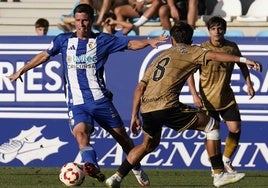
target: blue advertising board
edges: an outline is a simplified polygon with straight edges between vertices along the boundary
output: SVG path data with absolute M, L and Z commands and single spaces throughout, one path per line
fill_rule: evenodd
M 44 64 L 23 74 L 23 82 L 19 81 L 12 83 L 5 77 L 16 71 L 25 64 L 35 55 L 48 47 L 52 37 L 0 36 L 0 166 L 59 166 L 70 161 L 81 161 L 76 142 L 69 129 L 66 104 L 63 89 L 61 55 L 57 56 L 50 59 Z M 268 55 L 268 38 L 243 37 L 230 39 L 237 42 L 242 53 L 245 57 L 260 61 L 263 66 L 263 72 L 250 71 L 256 95 L 253 99 L 249 100 L 244 79 L 238 67 L 234 70 L 231 84 L 240 107 L 243 122 L 241 140 L 238 149 L 233 158 L 233 164 L 236 168 L 250 170 L 268 170 L 268 147 L 267 143 L 268 127 L 268 102 L 267 98 L 268 84 L 268 67 L 267 63 Z M 141 50 L 120 52 L 111 55 L 106 65 L 105 75 L 107 86 L 114 94 L 114 103 L 122 117 L 128 132 L 136 144 L 140 144 L 143 138 L 142 133 L 136 136 L 132 135 L 128 128 L 130 118 L 133 93 L 138 81 L 153 58 L 161 51 L 171 46 L 167 43 L 161 45 L 156 49 L 149 47 Z M 162 134 L 162 139 L 158 148 L 143 159 L 142 164 L 149 168 L 160 168 L 201 169 L 210 167 L 204 145 L 205 136 L 202 132 L 194 131 L 187 131 L 180 133 L 164 128 Z M 125 157 L 121 148 L 106 131 L 96 125 L 91 142 L 97 151 L 100 166 L 108 168 L 119 166 Z M 185 85 L 181 94 L 181 101 L 192 105 L 192 98 L 189 92 L 189 88 Z M 222 147 L 227 133 L 226 125 L 222 124 L 221 132 L 222 136 Z M 195 37 L 193 43 L 198 44 L 209 38 L 201 37 Z

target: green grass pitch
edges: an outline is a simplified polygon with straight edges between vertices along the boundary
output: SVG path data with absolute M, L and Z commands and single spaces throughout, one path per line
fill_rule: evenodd
M 27 167 L 0 167 L 0 187 L 3 188 L 63 188 L 63 186 L 58 179 L 59 168 L 49 168 L 37 167 L 33 168 Z M 174 170 L 152 169 L 145 169 L 145 170 L 149 176 L 151 184 L 150 188 L 213 188 L 213 183 L 212 185 L 213 180 L 210 174 L 210 170 Z M 224 186 L 224 187 L 229 188 L 268 188 L 268 171 L 245 171 L 246 177 L 237 183 Z M 124 179 L 121 185 L 122 188 L 131 188 L 140 187 L 131 171 L 128 176 Z M 86 177 L 84 183 L 80 186 L 81 188 L 86 187 L 101 187 L 105 188 L 105 183 L 100 183 L 90 177 Z M 102 169 L 102 172 L 108 177 L 114 173 L 116 169 Z

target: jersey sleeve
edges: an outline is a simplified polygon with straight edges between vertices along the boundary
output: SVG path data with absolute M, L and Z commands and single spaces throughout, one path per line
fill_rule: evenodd
M 206 65 L 207 63 L 206 55 L 210 50 L 206 48 L 198 46 L 192 46 L 191 52 L 195 58 L 194 62 L 197 64 Z
M 118 37 L 120 37 L 124 36 L 123 29 L 121 29 L 117 31 L 114 35 Z
M 100 47 L 105 48 L 109 54 L 114 53 L 118 51 L 122 51 L 127 49 L 128 44 L 129 40 L 129 38 L 124 36 L 120 37 L 113 35 L 102 33 L 103 34 L 99 35 L 98 44 L 100 44 Z
M 60 53 L 62 48 L 61 48 L 64 42 L 64 41 L 68 39 L 70 34 L 60 34 L 54 38 L 51 42 L 49 48 L 46 50 L 47 52 L 50 56 L 54 56 Z

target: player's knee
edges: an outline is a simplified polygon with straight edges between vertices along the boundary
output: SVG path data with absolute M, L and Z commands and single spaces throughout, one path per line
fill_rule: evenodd
M 219 140 L 220 138 L 220 133 L 218 125 L 218 123 L 214 118 L 210 117 L 210 119 L 206 126 L 204 131 L 206 134 L 208 140 Z
M 151 139 L 145 143 L 143 143 L 145 147 L 145 150 L 147 154 L 150 153 L 155 150 L 155 147 L 156 149 L 160 142 L 159 140 L 154 138 L 155 139 Z
M 207 139 L 210 140 L 219 140 L 220 138 L 220 133 L 219 129 L 216 129 L 212 130 L 210 132 L 206 133 Z

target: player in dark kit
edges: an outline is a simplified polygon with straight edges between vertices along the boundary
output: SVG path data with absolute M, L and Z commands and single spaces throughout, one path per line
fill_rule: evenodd
M 229 129 L 229 133 L 225 141 L 225 147 L 223 155 L 223 160 L 226 171 L 230 173 L 236 173 L 231 163 L 231 158 L 237 147 L 239 142 L 241 131 L 241 119 L 238 105 L 231 87 L 231 78 L 235 63 L 227 63 L 219 61 L 211 62 L 205 66 L 200 66 L 200 81 L 199 88 L 201 99 L 199 97 L 197 93 L 193 82 L 188 82 L 196 106 L 201 108 L 218 121 L 221 121 L 220 115 Z M 204 48 L 219 52 L 224 52 L 238 56 L 242 56 L 237 44 L 224 38 L 227 26 L 226 22 L 222 17 L 214 16 L 207 21 L 207 28 L 211 38 L 200 45 Z M 242 74 L 246 81 L 247 91 L 250 96 L 250 99 L 254 97 L 255 93 L 251 80 L 248 68 L 244 63 L 236 63 L 241 70 Z
M 245 173 L 239 173 L 231 174 L 224 172 L 224 165 L 222 160 L 220 134 L 219 131 L 219 123 L 212 117 L 206 115 L 201 111 L 196 110 L 180 102 L 180 94 L 181 90 L 189 76 L 195 72 L 199 66 L 205 66 L 210 60 L 229 62 L 241 62 L 245 63 L 250 67 L 256 70 L 261 70 L 261 65 L 257 62 L 236 56 L 223 53 L 219 53 L 208 50 L 199 46 L 191 46 L 192 40 L 193 30 L 191 26 L 183 22 L 178 22 L 171 28 L 170 32 L 172 47 L 161 53 L 151 64 L 146 71 L 143 77 L 138 84 L 134 93 L 131 124 L 130 130 L 133 134 L 137 134 L 141 126 L 144 134 L 143 143 L 133 148 L 129 153 L 115 174 L 110 177 L 106 180 L 106 185 L 111 188 L 119 187 L 122 180 L 134 166 L 140 162 L 144 156 L 153 151 L 159 144 L 161 137 L 162 128 L 164 125 L 176 131 L 180 132 L 187 129 L 204 131 L 207 138 L 205 142 L 207 152 L 211 162 L 214 174 L 213 184 L 217 187 L 238 181 L 244 177 Z M 143 126 L 139 117 L 139 112 L 141 112 L 143 122 Z

